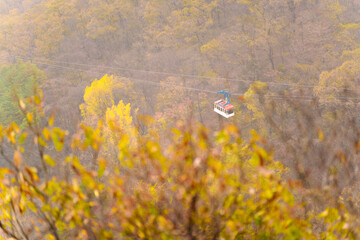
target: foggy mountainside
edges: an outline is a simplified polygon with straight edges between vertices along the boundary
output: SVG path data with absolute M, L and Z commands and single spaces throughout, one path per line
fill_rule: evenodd
M 39 240 L 183 239 L 188 240 L 265 239 L 360 239 L 360 87 L 360 0 L 0 0 L 0 239 Z M 230 104 L 225 102 L 223 90 L 230 92 Z M 224 105 L 216 102 L 224 98 Z

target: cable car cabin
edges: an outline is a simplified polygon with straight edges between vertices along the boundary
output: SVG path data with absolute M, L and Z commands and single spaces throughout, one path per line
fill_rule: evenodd
M 214 111 L 219 114 L 226 118 L 230 118 L 230 117 L 234 116 L 234 106 L 221 99 L 215 102 L 214 103 Z

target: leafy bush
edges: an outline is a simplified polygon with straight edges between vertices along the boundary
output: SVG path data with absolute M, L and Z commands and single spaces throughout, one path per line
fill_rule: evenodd
M 312 232 L 312 222 L 322 222 L 323 218 L 326 226 L 320 235 L 325 238 L 344 237 L 355 237 L 351 224 L 351 215 L 344 209 L 329 208 L 313 220 L 302 217 L 302 207 L 292 193 L 302 189 L 294 181 L 284 182 L 280 177 L 283 169 L 264 148 L 266 142 L 254 132 L 252 140 L 246 144 L 242 142 L 238 129 L 232 125 L 227 126 L 214 136 L 210 136 L 204 127 L 191 124 L 179 124 L 165 150 L 152 135 L 137 137 L 138 144 L 130 146 L 131 139 L 123 133 L 113 134 L 117 137 L 118 159 L 106 159 L 102 156 L 103 132 L 104 127 L 101 122 L 95 128 L 82 125 L 78 133 L 70 138 L 65 131 L 53 125 L 54 121 L 53 116 L 46 119 L 41 111 L 41 93 L 26 100 L 37 108 L 43 121 L 35 121 L 24 111 L 29 128 L 22 130 L 14 123 L 6 127 L 2 127 L 0 133 L 1 140 L 0 153 L 10 167 L 0 169 L 0 206 L 1 210 L 0 227 L 7 237 L 15 239 L 280 239 L 316 239 L 320 236 Z M 32 141 L 39 154 L 40 168 L 28 165 L 23 144 L 27 141 Z M 146 124 L 151 125 L 150 118 L 143 118 Z M 67 149 L 72 149 L 68 155 L 63 152 Z M 114 127 L 111 131 L 119 131 Z
M 18 105 L 18 99 L 27 97 L 32 96 L 34 92 L 45 79 L 46 78 L 44 72 L 37 68 L 36 65 L 26 62 L 19 61 L 18 63 L 12 64 L 5 66 L 0 69 L 0 124 L 6 125 L 14 121 L 18 124 L 21 124 L 24 118 Z

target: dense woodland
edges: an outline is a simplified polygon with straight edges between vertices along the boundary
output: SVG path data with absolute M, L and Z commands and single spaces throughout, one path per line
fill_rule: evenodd
M 357 111 L 360 103 L 360 0 L 0 0 L 0 238 L 34 240 L 111 239 L 360 239 L 360 115 Z M 231 103 L 235 106 L 235 117 L 225 119 L 213 111 L 213 102 L 223 97 L 217 91 L 230 90 Z

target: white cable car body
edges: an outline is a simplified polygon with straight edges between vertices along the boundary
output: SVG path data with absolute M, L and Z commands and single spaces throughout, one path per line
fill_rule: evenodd
M 221 99 L 214 102 L 214 112 L 215 112 L 222 116 L 226 118 L 229 118 L 234 116 L 234 106 L 230 104 L 230 100 L 228 91 L 224 90 L 225 91 L 221 91 L 218 93 L 224 93 L 224 97 L 226 100 Z

